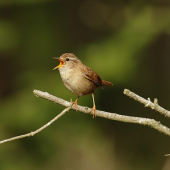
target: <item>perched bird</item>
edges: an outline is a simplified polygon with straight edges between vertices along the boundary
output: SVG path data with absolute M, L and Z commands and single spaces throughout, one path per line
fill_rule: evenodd
M 54 57 L 54 59 L 58 59 L 60 62 L 60 64 L 52 70 L 54 70 L 58 68 L 63 82 L 66 88 L 75 95 L 78 96 L 74 103 L 72 104 L 75 104 L 75 108 L 77 108 L 77 102 L 80 96 L 84 96 L 90 94 L 92 94 L 93 102 L 93 107 L 90 112 L 94 111 L 93 112 L 93 117 L 94 119 L 96 109 L 94 97 L 94 90 L 98 88 L 98 87 L 103 88 L 103 86 L 110 86 L 114 85 L 110 82 L 102 80 L 101 79 L 98 74 L 93 71 L 93 70 L 82 63 L 74 54 L 70 53 L 66 53 L 57 58 L 58 57 Z

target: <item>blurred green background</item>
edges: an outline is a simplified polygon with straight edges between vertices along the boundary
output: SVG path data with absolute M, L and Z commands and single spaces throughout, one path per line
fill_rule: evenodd
M 0 0 L 0 140 L 31 132 L 39 128 L 49 121 L 62 111 L 64 107 L 34 96 L 32 92 L 35 89 L 45 91 L 51 94 L 69 101 L 77 98 L 63 86 L 58 70 L 52 70 L 60 63 L 51 57 L 58 57 L 64 53 L 73 53 L 100 75 L 102 79 L 113 82 L 114 86 L 96 90 L 95 99 L 97 109 L 125 115 L 152 118 L 170 127 L 168 119 L 156 112 L 134 101 L 123 94 L 123 89 L 127 88 L 146 98 L 158 98 L 160 105 L 169 110 L 170 82 L 170 2 L 166 0 L 138 0 L 118 1 L 104 0 L 60 1 L 48 0 Z M 149 127 L 113 121 L 100 118 L 92 119 L 91 115 L 70 111 L 53 124 L 35 136 L 14 141 L 0 145 L 0 170 L 51 170 L 55 169 L 66 170 L 95 170 L 170 170 L 170 158 L 163 155 L 170 152 L 170 138 Z M 78 104 L 92 107 L 92 96 L 80 97 Z

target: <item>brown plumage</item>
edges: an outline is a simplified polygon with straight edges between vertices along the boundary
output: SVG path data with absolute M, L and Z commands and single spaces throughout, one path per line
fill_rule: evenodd
M 103 80 L 102 81 L 102 86 L 112 86 L 114 85 L 110 82 Z
M 95 110 L 96 110 L 94 98 L 94 90 L 98 88 L 98 87 L 103 88 L 103 86 L 112 86 L 113 84 L 107 81 L 103 80 L 101 80 L 100 76 L 96 73 L 90 68 L 84 65 L 74 54 L 70 53 L 65 53 L 58 58 L 54 58 L 60 60 L 60 64 L 56 67 L 53 69 L 59 69 L 62 80 L 67 89 L 75 95 L 79 96 L 78 97 L 75 102 L 72 103 L 76 105 L 74 106 L 77 107 L 77 101 L 80 96 L 89 95 L 87 94 L 92 94 L 93 100 L 93 107 L 90 112 L 93 111 L 93 118 L 95 115 Z

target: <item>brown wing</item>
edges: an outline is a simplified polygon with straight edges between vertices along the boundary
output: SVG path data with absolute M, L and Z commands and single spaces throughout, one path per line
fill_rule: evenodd
M 94 83 L 96 85 L 102 88 L 102 81 L 98 74 L 96 73 L 88 67 L 85 67 L 83 71 L 84 71 L 85 77 L 86 78 L 90 81 Z

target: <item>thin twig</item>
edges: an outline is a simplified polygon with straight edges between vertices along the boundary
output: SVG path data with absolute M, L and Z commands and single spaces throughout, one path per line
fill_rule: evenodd
M 112 120 L 120 121 L 122 122 L 133 123 L 142 125 L 146 125 L 151 127 L 159 131 L 160 132 L 164 133 L 166 135 L 170 136 L 170 129 L 167 127 L 161 124 L 160 122 L 156 121 L 153 119 L 146 118 L 136 117 L 121 115 L 114 113 L 107 112 L 96 110 L 96 116 L 109 119 Z M 68 107 L 72 104 L 69 102 L 64 100 L 49 94 L 50 93 L 40 91 L 38 90 L 34 90 L 33 92 L 37 97 L 41 97 L 48 100 L 61 105 L 65 107 Z M 89 114 L 94 114 L 90 112 L 91 109 L 87 107 L 79 106 L 78 104 L 77 111 L 81 111 L 81 112 Z M 71 109 L 76 110 L 75 106 L 73 105 Z M 146 102 L 145 104 L 147 104 Z
M 170 154 L 165 154 L 165 156 L 170 156 Z
M 158 112 L 164 115 L 165 116 L 170 118 L 170 111 L 167 110 L 158 105 L 158 101 L 155 97 L 154 102 L 155 103 L 151 102 L 150 98 L 148 98 L 148 100 L 145 99 L 134 93 L 127 89 L 125 89 L 124 92 L 124 94 L 137 101 L 145 105 L 145 107 L 151 107 L 149 108 L 153 109 Z
M 0 141 L 0 144 L 4 143 L 18 139 L 28 137 L 33 136 L 43 130 L 50 125 L 59 118 L 63 115 L 68 111 L 70 110 L 70 107 L 67 108 L 63 110 L 63 111 L 50 121 L 46 124 L 40 128 L 35 131 L 22 135 L 11 138 L 4 140 Z
M 38 133 L 47 127 L 68 111 L 71 109 L 83 112 L 83 113 L 92 114 L 94 114 L 90 112 L 91 109 L 87 107 L 79 106 L 75 108 L 74 104 L 72 107 L 72 103 L 59 98 L 49 94 L 50 93 L 40 91 L 38 90 L 34 90 L 33 92 L 37 97 L 41 97 L 48 100 L 61 105 L 67 108 L 62 111 L 62 112 L 49 122 L 40 128 L 33 132 L 28 133 L 28 134 L 18 136 L 1 141 L 0 140 L 0 144 L 14 140 L 27 137 L 32 136 Z M 107 112 L 96 110 L 96 116 L 102 117 L 105 118 L 112 120 L 120 121 L 122 122 L 133 123 L 142 125 L 146 125 L 151 127 L 166 135 L 170 136 L 170 129 L 159 122 L 154 120 L 154 119 L 145 118 L 128 116 L 121 115 L 114 113 Z M 165 110 L 167 114 L 170 111 L 167 111 L 158 105 L 156 99 L 154 104 L 149 100 L 151 99 L 146 100 L 135 94 L 129 90 L 125 89 L 123 93 L 142 103 L 146 106 L 149 107 L 153 108 L 157 111 L 163 110 L 164 112 L 160 112 L 165 115 L 165 114 Z M 165 156 L 169 156 L 168 154 Z

